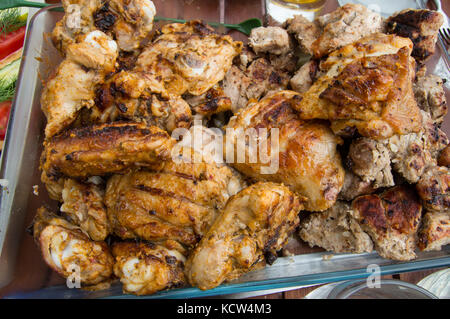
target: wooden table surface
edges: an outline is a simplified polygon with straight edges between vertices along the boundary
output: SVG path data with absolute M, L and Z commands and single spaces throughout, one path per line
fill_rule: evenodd
M 169 5 L 173 1 L 165 0 L 153 0 L 158 11 L 158 15 L 177 18 L 187 18 L 189 19 L 200 18 L 211 21 L 219 21 L 227 23 L 236 23 L 244 20 L 250 17 L 256 17 L 263 18 L 262 3 L 263 0 L 188 0 L 180 1 L 177 6 Z M 0 297 L 19 291 L 27 291 L 36 290 L 43 287 L 58 284 L 63 284 L 64 280 L 49 269 L 42 259 L 31 237 L 24 230 L 18 264 L 15 279 L 7 286 L 0 290 Z M 256 297 L 252 298 L 283 299 L 295 299 L 302 298 L 318 286 L 304 288 Z M 398 279 L 415 284 L 426 276 L 443 268 L 441 268 L 422 271 L 390 275 L 382 278 Z M 317 249 L 311 249 L 305 246 L 299 246 L 294 244 L 292 250 L 296 252 L 306 252 L 317 251 Z M 337 6 L 337 0 L 328 0 L 325 10 L 330 11 Z M 450 12 L 450 1 L 442 1 L 445 12 Z M 33 216 L 31 212 L 25 223 L 30 223 Z M 60 2 L 58 0 L 46 0 L 50 3 Z M 233 36 L 241 37 L 240 34 L 232 33 Z M 221 5 L 225 8 L 224 12 L 219 9 Z

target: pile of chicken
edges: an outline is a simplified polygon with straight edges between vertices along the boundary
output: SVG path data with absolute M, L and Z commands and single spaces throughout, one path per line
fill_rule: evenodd
M 77 269 L 83 288 L 100 289 L 119 279 L 125 292 L 140 295 L 189 284 L 204 289 L 210 289 L 250 271 L 273 263 L 289 239 L 296 233 L 307 243 L 335 252 L 370 252 L 375 249 L 384 258 L 408 260 L 416 257 L 415 250 L 435 250 L 450 242 L 449 154 L 447 137 L 439 128 L 447 111 L 442 79 L 426 73 L 424 62 L 433 52 L 442 18 L 438 13 L 426 10 L 405 10 L 385 20 L 361 5 L 346 5 L 311 22 L 298 15 L 281 26 L 254 28 L 246 46 L 198 21 L 165 25 L 153 31 L 154 5 L 150 0 L 62 0 L 67 13 L 54 29 L 51 39 L 65 58 L 45 84 L 41 100 L 42 109 L 47 118 L 41 163 L 42 179 L 51 198 L 60 202 L 60 213 L 41 206 L 34 220 L 34 237 L 48 266 L 67 278 Z M 176 146 L 179 141 L 169 134 L 180 128 L 190 129 L 195 119 L 201 122 L 204 136 L 208 136 L 212 126 L 219 126 L 229 141 L 226 151 L 238 156 L 239 144 L 229 129 L 278 129 L 278 135 L 265 136 L 278 142 L 277 154 L 270 148 L 268 158 L 277 158 L 278 171 L 263 173 L 266 163 L 251 154 L 250 143 L 243 143 L 247 149 L 244 161 L 235 160 L 228 164 L 207 155 L 204 149 L 192 147 L 191 154 L 198 155 L 199 161 L 188 161 Z M 73 10 L 67 10 L 72 4 L 81 7 L 81 25 L 73 26 Z

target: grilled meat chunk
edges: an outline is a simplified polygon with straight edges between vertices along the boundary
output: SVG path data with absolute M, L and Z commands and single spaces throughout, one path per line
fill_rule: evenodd
M 450 171 L 448 167 L 430 166 L 424 173 L 416 185 L 417 192 L 422 200 L 423 205 L 427 210 L 431 211 L 450 212 Z
M 443 166 L 449 168 L 450 168 L 450 145 L 447 145 L 441 152 L 438 158 L 438 164 L 439 166 Z
M 400 36 L 410 38 L 414 44 L 412 55 L 418 62 L 425 62 L 435 51 L 435 47 L 438 35 L 438 31 L 443 22 L 444 17 L 438 12 L 426 9 L 406 9 L 393 15 L 386 20 L 386 31 Z
M 426 212 L 422 218 L 422 222 L 419 230 L 418 237 L 418 247 L 423 251 L 430 251 L 441 250 L 442 247 L 450 243 L 450 214 L 447 210 L 447 212 Z
M 295 91 L 281 91 L 267 96 L 258 103 L 250 104 L 231 119 L 226 128 L 226 152 L 227 162 L 232 162 L 232 166 L 245 175 L 261 181 L 280 182 L 290 187 L 297 193 L 308 199 L 305 205 L 305 210 L 316 211 L 325 210 L 333 205 L 342 187 L 344 179 L 344 173 L 337 147 L 343 141 L 334 135 L 326 124 L 318 121 L 301 121 L 291 107 L 301 98 Z
M 350 201 L 359 196 L 373 193 L 376 189 L 374 186 L 374 182 L 369 182 L 365 181 L 360 177 L 351 171 L 346 170 L 345 173 L 344 183 L 340 193 L 338 197 L 341 200 Z
M 280 27 L 272 26 L 267 27 L 260 27 L 252 29 L 249 39 L 249 44 L 253 49 L 256 54 L 267 53 L 278 55 L 286 54 L 290 49 L 289 40 L 289 36 L 288 32 L 284 29 Z
M 413 88 L 416 100 L 419 107 L 430 114 L 431 118 L 435 124 L 441 125 L 447 112 L 447 106 L 445 94 L 443 86 L 443 80 L 439 77 L 435 75 L 430 74 L 422 77 L 418 77 L 415 82 Z
M 304 93 L 308 91 L 314 82 L 317 71 L 317 61 L 311 60 L 303 65 L 295 74 L 290 80 L 290 85 L 293 90 L 300 93 Z
M 66 278 L 74 274 L 78 276 L 82 287 L 93 289 L 108 288 L 113 274 L 113 268 L 114 260 L 106 243 L 101 241 L 93 241 L 78 227 L 48 211 L 45 207 L 41 207 L 37 212 L 33 226 L 33 236 L 40 249 L 45 262 L 55 271 L 62 276 Z
M 154 126 L 148 127 L 142 124 L 130 123 L 113 123 L 68 130 L 44 143 L 44 149 L 41 159 L 41 168 L 44 174 L 55 181 L 62 176 L 78 178 L 86 178 L 90 176 L 101 176 L 113 173 L 121 172 L 134 167 L 141 167 L 159 165 L 162 160 L 171 159 L 171 150 L 176 141 L 169 136 L 166 132 Z
M 214 163 L 192 163 L 182 162 L 178 163 L 167 161 L 157 172 L 139 171 L 124 175 L 115 175 L 108 180 L 105 201 L 108 211 L 108 217 L 114 233 L 123 239 L 132 238 L 140 238 L 152 241 L 161 241 L 172 239 L 188 246 L 193 246 L 210 227 L 217 215 L 217 209 L 223 208 L 229 197 L 242 188 L 242 182 L 237 174 L 226 166 L 220 166 Z
M 168 248 L 162 245 L 150 243 L 120 242 L 112 245 L 112 253 L 115 259 L 114 270 L 115 275 L 119 278 L 123 286 L 123 292 L 138 295 L 149 295 L 164 289 L 179 287 L 185 285 L 185 280 L 183 272 L 183 265 L 186 257 L 176 250 Z
M 305 54 L 312 55 L 314 54 L 313 49 L 313 44 L 320 36 L 322 31 L 317 21 L 312 22 L 307 19 L 301 15 L 296 15 L 292 18 L 285 21 L 284 26 L 288 32 L 294 36 L 298 43 L 301 51 Z
M 60 209 L 72 222 L 74 224 L 80 227 L 84 232 L 88 234 L 91 239 L 97 241 L 102 241 L 109 235 L 110 229 L 109 224 L 107 219 L 106 208 L 103 202 L 104 194 L 104 189 L 100 186 L 90 183 L 80 183 L 72 179 L 66 179 L 64 183 L 64 188 L 62 191 L 62 201 L 63 203 Z
M 271 264 L 276 256 L 276 252 L 282 248 L 289 236 L 298 225 L 299 221 L 298 213 L 302 208 L 301 200 L 286 187 L 275 183 L 264 183 L 260 182 L 245 188 L 230 199 L 212 226 L 190 255 L 185 266 L 185 273 L 191 285 L 195 286 L 203 290 L 213 288 L 225 281 L 233 280 L 242 274 L 260 267 L 267 263 Z
M 397 260 L 410 260 L 416 258 L 415 249 L 415 237 L 419 226 L 419 222 L 421 217 L 422 207 L 414 191 L 403 186 L 395 186 L 378 195 L 373 194 L 361 196 L 355 199 L 352 203 L 352 208 L 355 217 L 363 230 L 369 234 L 375 245 L 375 248 L 380 255 L 385 258 Z
M 306 242 L 312 247 L 317 246 L 336 253 L 356 253 L 371 252 L 373 249 L 373 244 L 369 235 L 363 231 L 357 221 L 352 215 L 350 205 L 344 202 L 338 201 L 335 205 L 323 212 L 313 213 L 301 221 L 299 229 L 299 237 Z

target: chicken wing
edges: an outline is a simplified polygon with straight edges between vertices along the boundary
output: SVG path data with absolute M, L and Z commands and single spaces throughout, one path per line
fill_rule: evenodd
M 163 26 L 160 32 L 148 46 L 143 50 L 136 63 L 136 69 L 160 77 L 169 93 L 179 95 L 186 93 L 194 95 L 200 95 L 205 93 L 224 78 L 225 74 L 231 67 L 233 58 L 241 52 L 243 43 L 235 41 L 228 35 L 219 35 L 210 27 L 198 21 L 191 21 L 184 24 L 175 23 Z
M 124 171 L 134 167 L 142 167 L 161 164 L 160 162 L 171 158 L 171 151 L 176 141 L 170 137 L 168 133 L 156 127 L 133 123 L 117 123 L 90 126 L 66 131 L 44 143 L 44 150 L 41 157 L 41 169 L 46 176 L 55 181 L 64 176 L 78 178 L 86 178 L 92 176 L 100 176 Z
M 81 109 L 85 107 L 90 108 L 94 105 L 94 101 L 96 86 L 103 83 L 106 74 L 113 70 L 118 53 L 116 43 L 101 31 L 93 31 L 82 37 L 80 42 L 70 44 L 67 49 L 67 54 L 66 58 L 58 67 L 55 73 L 45 84 L 41 98 L 41 107 L 47 119 L 47 124 L 45 130 L 46 138 L 50 138 L 72 123 Z
M 108 180 L 105 201 L 108 211 L 108 217 L 114 233 L 123 239 L 132 238 L 141 238 L 152 241 L 162 241 L 173 239 L 187 246 L 193 246 L 210 227 L 217 215 L 217 210 L 223 208 L 229 197 L 241 189 L 243 184 L 238 174 L 226 166 L 220 166 L 214 163 L 191 163 L 166 161 L 158 171 L 139 171 L 124 175 L 115 175 Z
M 434 54 L 439 30 L 444 21 L 444 17 L 438 12 L 426 9 L 406 9 L 393 15 L 386 20 L 386 31 L 402 37 L 409 38 L 413 41 L 414 45 L 412 55 L 417 61 L 421 63 L 425 62 L 428 58 Z
M 422 206 L 414 191 L 406 187 L 400 186 L 395 186 L 378 195 L 373 194 L 361 196 L 355 199 L 352 203 L 352 208 L 355 218 L 361 226 L 363 230 L 369 234 L 375 245 L 376 250 L 382 257 L 397 260 L 410 260 L 416 257 L 415 250 L 416 246 L 415 239 L 419 226 L 422 210 Z
M 119 278 L 123 286 L 123 292 L 138 295 L 148 295 L 164 289 L 179 287 L 185 285 L 185 280 L 183 272 L 183 268 L 185 257 L 176 250 L 169 249 L 164 246 L 151 243 L 119 242 L 121 243 L 114 243 L 112 247 L 112 253 L 115 258 L 114 271 L 115 275 Z
M 295 106 L 301 119 L 326 119 L 332 121 L 332 128 L 334 132 L 341 132 L 355 127 L 361 135 L 376 139 L 387 138 L 395 134 L 403 134 L 419 131 L 421 126 L 420 111 L 414 98 L 412 83 L 415 75 L 414 62 L 410 55 L 412 48 L 411 40 L 390 35 L 375 34 L 336 51 L 332 53 L 328 59 L 320 64 L 322 75 L 318 79 Z
M 362 230 L 361 226 L 353 215 L 350 205 L 339 200 L 335 205 L 323 212 L 313 213 L 301 221 L 299 229 L 299 235 L 301 239 L 308 243 L 311 247 L 318 246 L 330 251 L 337 253 L 356 253 L 371 252 L 373 249 L 373 244 L 369 235 Z
M 64 183 L 64 187 L 62 191 L 62 203 L 60 210 L 68 216 L 72 223 L 79 226 L 83 231 L 87 233 L 92 240 L 99 241 L 105 240 L 105 238 L 109 235 L 110 229 L 106 213 L 106 208 L 103 202 L 104 196 L 104 189 L 100 186 L 90 183 L 80 183 L 72 179 L 66 179 Z
M 114 260 L 106 243 L 101 241 L 93 241 L 78 227 L 72 224 L 50 212 L 42 206 L 38 211 L 33 223 L 33 232 L 34 238 L 40 249 L 45 262 L 55 271 L 62 276 L 66 278 L 73 277 L 74 281 L 79 280 L 82 287 L 94 289 L 103 289 L 109 287 L 109 281 L 112 280 Z
M 227 162 L 243 174 L 258 180 L 284 183 L 297 193 L 308 199 L 305 205 L 306 210 L 315 211 L 325 210 L 333 205 L 342 187 L 344 179 L 344 173 L 337 147 L 343 141 L 334 135 L 326 124 L 318 121 L 300 121 L 292 108 L 302 97 L 297 93 L 292 91 L 281 91 L 267 96 L 258 103 L 250 104 L 231 119 L 226 128 L 226 150 Z
M 108 34 L 116 40 L 120 50 L 127 51 L 132 51 L 140 48 L 142 42 L 150 33 L 153 27 L 153 21 L 156 11 L 154 4 L 151 0 L 61 0 L 65 10 L 65 14 L 62 20 L 57 23 L 52 33 L 52 40 L 56 47 L 65 55 L 68 46 L 76 41 L 77 37 L 81 36 L 95 30 L 99 30 Z
M 276 252 L 280 250 L 299 223 L 298 214 L 303 207 L 300 199 L 286 187 L 279 184 L 259 182 L 244 189 L 229 200 L 219 216 L 206 234 L 188 258 L 185 267 L 185 274 L 191 284 L 203 290 L 214 288 L 223 282 L 237 278 L 242 274 L 260 267 L 266 263 L 272 264 L 276 256 Z

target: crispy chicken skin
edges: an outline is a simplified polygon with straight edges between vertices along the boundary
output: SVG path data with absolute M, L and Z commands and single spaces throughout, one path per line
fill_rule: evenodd
M 101 31 L 94 31 L 87 34 L 81 38 L 80 42 L 69 44 L 67 51 L 67 55 L 65 59 L 58 67 L 55 72 L 45 84 L 41 98 L 41 107 L 47 119 L 47 124 L 45 130 L 46 139 L 53 136 L 72 123 L 82 108 L 91 108 L 94 104 L 95 90 L 97 86 L 103 83 L 106 75 L 114 69 L 118 52 L 116 43 Z
M 385 23 L 386 25 L 386 31 L 389 33 L 393 33 L 402 37 L 410 38 L 414 44 L 412 55 L 418 62 L 425 62 L 435 51 L 435 47 L 438 36 L 438 31 L 444 20 L 444 17 L 438 12 L 426 9 L 405 9 L 388 18 Z
M 422 222 L 419 230 L 418 237 L 418 247 L 423 251 L 428 251 L 441 250 L 442 247 L 450 243 L 450 214 L 447 210 L 447 212 L 426 212 L 422 218 Z
M 232 166 L 245 175 L 258 180 L 284 183 L 297 193 L 308 199 L 305 205 L 305 210 L 316 211 L 325 210 L 333 205 L 342 187 L 344 179 L 344 173 L 337 147 L 343 141 L 334 135 L 326 124 L 318 121 L 300 121 L 292 108 L 301 98 L 299 94 L 293 91 L 281 91 L 267 96 L 258 103 L 250 104 L 231 119 L 227 126 L 226 143 L 226 156 L 234 159 Z M 258 139 L 242 148 L 238 141 L 241 129 L 248 133 L 252 129 Z M 274 128 L 278 129 L 279 135 L 279 140 L 266 136 Z M 264 156 L 265 138 L 267 138 L 267 156 L 269 161 L 265 161 Z M 257 151 L 254 144 L 259 148 L 259 156 Z M 278 146 L 278 150 L 270 150 Z M 276 171 L 271 171 L 270 166 Z M 244 156 L 243 160 L 238 160 Z
M 205 93 L 224 78 L 225 74 L 231 67 L 233 59 L 242 51 L 242 42 L 234 41 L 229 35 L 219 35 L 210 27 L 199 21 L 194 20 L 184 24 L 176 23 L 163 26 L 152 42 L 141 53 L 136 63 L 136 69 L 161 78 L 168 93 L 180 95 L 186 93 L 193 95 L 200 95 Z
M 361 196 L 355 199 L 352 203 L 352 208 L 355 218 L 361 226 L 363 230 L 369 234 L 375 244 L 375 248 L 380 255 L 385 258 L 397 260 L 410 260 L 416 258 L 415 249 L 415 238 L 419 225 L 422 209 L 420 202 L 413 190 L 403 186 L 395 186 L 378 195 L 374 194 Z
M 62 276 L 66 278 L 70 276 L 79 274 L 80 283 L 82 287 L 94 289 L 97 288 L 107 288 L 113 274 L 113 268 L 114 260 L 106 243 L 102 241 L 93 241 L 78 227 L 57 216 L 49 211 L 45 207 L 41 207 L 37 212 L 33 225 L 33 236 L 40 249 L 45 262 L 55 271 Z
M 44 143 L 44 149 L 41 159 L 41 169 L 48 178 L 56 180 L 62 176 L 78 178 L 86 178 L 90 176 L 101 176 L 113 173 L 121 172 L 134 167 L 142 167 L 156 165 L 163 161 L 171 158 L 171 150 L 176 141 L 170 137 L 168 133 L 156 127 L 133 123 L 117 123 L 97 125 L 76 129 L 68 130 Z
M 179 287 L 185 285 L 185 278 L 183 272 L 183 266 L 185 258 L 182 254 L 175 250 L 169 249 L 162 245 L 151 243 L 119 242 L 112 245 L 112 253 L 115 259 L 114 269 L 114 273 L 121 281 L 124 293 L 139 295 L 147 295 L 152 294 L 164 289 Z
M 299 229 L 299 235 L 301 239 L 308 243 L 311 247 L 318 246 L 330 251 L 337 253 L 356 253 L 371 252 L 373 249 L 373 244 L 369 235 L 362 230 L 357 220 L 353 217 L 350 205 L 339 200 L 335 205 L 323 212 L 313 213 L 302 220 Z
M 175 240 L 187 246 L 193 246 L 209 228 L 218 214 L 217 210 L 224 207 L 229 198 L 243 187 L 240 178 L 228 166 L 219 166 L 214 163 L 178 163 L 167 161 L 158 172 L 140 171 L 124 175 L 115 175 L 108 180 L 105 201 L 108 211 L 108 217 L 114 233 L 123 239 L 138 238 L 153 241 Z
M 450 212 L 450 169 L 446 167 L 432 166 L 427 169 L 416 184 L 416 189 L 420 197 L 425 208 L 430 211 Z
M 54 44 L 64 55 L 68 46 L 77 40 L 78 37 L 95 30 L 99 30 L 108 34 L 116 40 L 120 49 L 124 51 L 132 51 L 140 48 L 142 42 L 150 33 L 153 27 L 153 20 L 156 10 L 152 1 L 148 0 L 61 0 L 66 13 L 63 18 L 56 25 L 52 33 L 52 39 Z
M 191 284 L 203 290 L 213 288 L 225 281 L 233 280 L 242 274 L 260 267 L 266 263 L 273 264 L 276 252 L 280 250 L 299 223 L 299 212 L 303 207 L 300 199 L 286 187 L 280 184 L 260 182 L 245 188 L 230 199 L 214 223 L 190 255 L 185 266 L 185 274 Z
M 66 179 L 64 183 L 64 187 L 62 191 L 62 201 L 63 203 L 60 209 L 71 220 L 73 224 L 78 225 L 83 231 L 87 233 L 92 240 L 99 241 L 105 240 L 111 230 L 107 219 L 106 208 L 103 202 L 104 194 L 104 189 L 100 186 L 90 183 L 80 183 L 72 179 Z
M 321 76 L 303 96 L 303 98 L 295 107 L 302 119 L 309 119 L 318 118 L 331 120 L 333 132 L 341 132 L 348 128 L 355 127 L 361 135 L 376 139 L 387 138 L 395 134 L 403 134 L 420 131 L 421 124 L 420 111 L 415 101 L 412 89 L 412 81 L 414 77 L 414 63 L 409 54 L 411 50 L 407 43 L 411 44 L 410 40 L 395 38 L 385 35 L 377 34 L 334 52 L 321 66 L 326 71 L 325 75 Z M 396 52 L 395 48 L 402 44 L 407 44 Z M 395 52 L 391 54 L 383 54 L 390 51 Z

